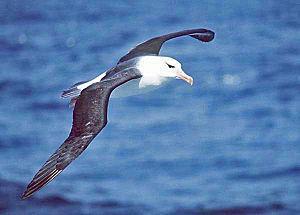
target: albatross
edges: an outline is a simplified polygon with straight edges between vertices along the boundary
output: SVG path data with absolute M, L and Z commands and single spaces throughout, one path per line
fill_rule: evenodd
M 117 97 L 127 96 L 137 94 L 155 89 L 170 80 L 175 79 L 181 79 L 192 85 L 194 79 L 183 71 L 179 62 L 171 57 L 159 56 L 159 53 L 162 46 L 168 40 L 184 36 L 189 36 L 203 42 L 209 42 L 213 40 L 214 36 L 214 32 L 206 29 L 190 29 L 167 34 L 152 38 L 136 46 L 120 59 L 115 66 L 90 81 L 77 83 L 62 93 L 62 98 L 66 98 L 70 99 L 70 105 L 74 106 L 72 127 L 69 135 L 63 143 L 48 159 L 33 178 L 22 195 L 21 199 L 26 199 L 46 185 L 62 172 L 65 168 L 83 152 L 97 135 L 107 125 L 107 112 L 109 99 L 111 95 Z

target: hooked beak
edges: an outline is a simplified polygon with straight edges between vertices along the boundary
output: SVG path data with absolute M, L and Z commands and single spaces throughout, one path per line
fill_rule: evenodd
M 193 78 L 185 73 L 185 72 L 181 70 L 181 71 L 176 73 L 176 77 L 177 79 L 181 79 L 185 81 L 191 85 L 193 84 Z

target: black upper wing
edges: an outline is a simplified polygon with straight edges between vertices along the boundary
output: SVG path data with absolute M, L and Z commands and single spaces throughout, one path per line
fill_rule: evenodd
M 61 172 L 75 159 L 83 152 L 100 131 L 104 128 L 107 123 L 107 111 L 109 98 L 112 91 L 118 86 L 132 79 L 142 77 L 137 69 L 131 68 L 117 73 L 113 76 L 107 79 L 92 85 L 84 90 L 83 91 L 76 102 L 73 114 L 73 123 L 71 131 L 68 137 L 64 142 L 46 162 L 34 177 L 21 197 L 24 199 L 30 196 L 48 183 L 53 179 Z
M 189 29 L 191 30 L 186 30 L 172 33 L 156 37 L 146 41 L 136 46 L 136 47 L 129 51 L 129 53 L 124 56 L 120 59 L 118 63 L 120 63 L 139 56 L 148 55 L 158 55 L 162 45 L 168 40 L 179 37 L 188 35 L 194 38 L 203 42 L 210 42 L 214 37 L 214 32 L 210 30 L 204 29 Z

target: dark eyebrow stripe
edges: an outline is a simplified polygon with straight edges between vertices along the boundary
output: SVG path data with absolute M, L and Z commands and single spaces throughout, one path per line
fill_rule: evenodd
M 166 62 L 166 64 L 167 64 L 169 68 L 175 68 L 175 66 L 171 65 Z

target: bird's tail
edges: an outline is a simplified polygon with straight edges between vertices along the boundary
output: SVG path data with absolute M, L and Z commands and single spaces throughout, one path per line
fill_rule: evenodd
M 82 87 L 80 87 L 88 82 L 79 82 L 72 86 L 68 89 L 63 91 L 61 95 L 62 98 L 68 98 L 73 99 L 71 98 L 77 97 L 79 96 L 81 92 L 84 88 Z
M 87 81 L 79 82 L 75 84 L 68 89 L 63 91 L 61 95 L 62 98 L 66 98 L 71 99 L 69 105 L 70 107 L 74 107 L 77 99 L 80 95 L 82 91 L 91 85 L 97 82 L 101 81 L 101 80 L 106 74 L 106 72 L 103 73 L 95 78 L 89 81 Z
M 87 87 L 88 85 L 89 87 L 88 81 L 84 82 L 81 82 L 77 83 L 69 88 L 69 89 L 63 91 L 61 95 L 62 98 L 66 99 L 70 99 L 69 106 L 71 108 L 75 106 L 76 102 L 76 101 L 80 95 L 81 91 Z

